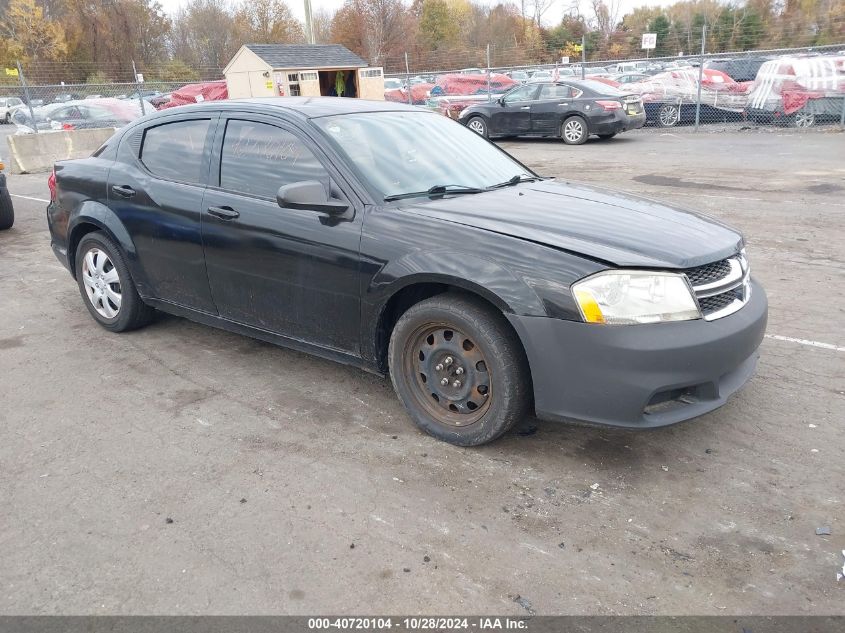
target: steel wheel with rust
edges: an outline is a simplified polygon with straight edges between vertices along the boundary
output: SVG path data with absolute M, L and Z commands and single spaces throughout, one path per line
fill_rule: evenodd
M 502 315 L 472 297 L 449 293 L 428 299 L 411 307 L 398 321 L 391 336 L 389 355 L 391 375 L 395 389 L 417 425 L 434 436 L 451 443 L 466 446 L 483 444 L 500 436 L 525 414 L 530 401 L 528 369 L 520 343 Z

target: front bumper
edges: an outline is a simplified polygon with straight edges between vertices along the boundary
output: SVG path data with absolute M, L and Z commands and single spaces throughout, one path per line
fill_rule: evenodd
M 630 326 L 603 326 L 543 317 L 508 316 L 524 345 L 532 372 L 536 415 L 542 419 L 577 419 L 604 425 L 633 428 L 649 428 L 669 425 L 704 414 L 723 405 L 732 394 L 741 388 L 754 373 L 767 320 L 768 302 L 763 288 L 753 280 L 750 302 L 734 314 L 711 322 L 701 320 Z

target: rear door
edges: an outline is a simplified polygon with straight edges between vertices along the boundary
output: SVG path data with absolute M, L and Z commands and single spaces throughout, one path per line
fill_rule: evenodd
M 360 300 L 358 275 L 362 209 L 322 151 L 302 131 L 276 118 L 251 114 L 231 115 L 221 123 L 217 137 L 210 181 L 203 205 L 203 239 L 209 281 L 219 314 L 227 319 L 327 348 L 355 354 L 359 353 Z M 308 180 L 320 182 L 332 196 L 350 202 L 349 210 L 341 216 L 330 216 L 316 210 L 280 208 L 275 197 L 279 186 Z
M 217 121 L 217 114 L 204 113 L 191 116 L 184 115 L 155 120 L 155 125 L 137 128 L 122 138 L 117 159 L 109 172 L 108 185 L 109 205 L 119 217 L 134 242 L 136 251 L 128 255 L 136 259 L 143 273 L 140 286 L 141 294 L 178 305 L 211 313 L 216 312 L 208 284 L 201 238 L 201 203 L 208 176 L 211 142 Z
M 513 89 L 504 96 L 499 106 L 494 108 L 492 112 L 490 126 L 490 133 L 494 135 L 517 135 L 530 133 L 531 127 L 530 107 L 539 89 L 539 84 L 527 84 Z
M 564 115 L 572 109 L 572 103 L 573 90 L 569 85 L 550 83 L 541 85 L 537 100 L 530 105 L 531 123 L 531 134 L 555 135 L 559 133 L 560 126 Z

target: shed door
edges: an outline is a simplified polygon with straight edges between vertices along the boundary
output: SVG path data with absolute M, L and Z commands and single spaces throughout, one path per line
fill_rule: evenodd
M 314 70 L 299 71 L 299 80 L 300 96 L 321 96 L 319 76 L 318 72 Z
M 379 67 L 358 69 L 358 96 L 363 99 L 380 100 L 384 100 L 384 81 L 383 68 Z

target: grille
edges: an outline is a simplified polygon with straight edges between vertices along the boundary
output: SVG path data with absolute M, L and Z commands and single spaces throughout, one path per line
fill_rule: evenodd
M 699 305 L 704 316 L 717 312 L 731 304 L 735 299 L 744 299 L 744 292 L 742 286 L 714 296 L 699 299 Z
M 711 283 L 721 280 L 729 274 L 731 270 L 730 264 L 728 259 L 723 260 L 690 269 L 684 271 L 690 282 L 693 287 Z

